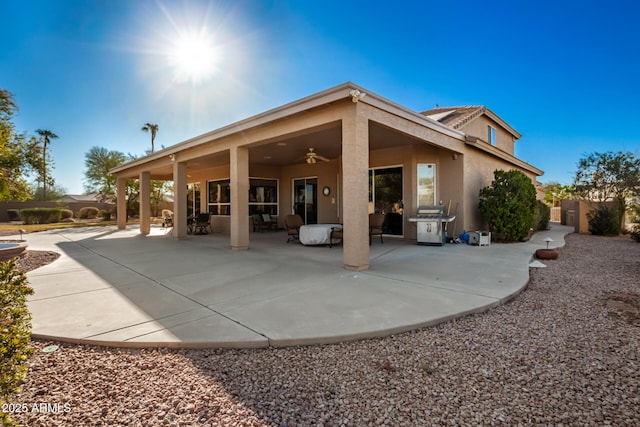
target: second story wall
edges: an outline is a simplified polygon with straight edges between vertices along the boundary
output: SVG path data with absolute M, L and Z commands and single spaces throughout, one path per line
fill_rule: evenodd
M 467 134 L 478 138 L 486 143 L 490 143 L 489 138 L 489 125 L 495 130 L 495 146 L 511 155 L 514 155 L 515 137 L 497 123 L 484 115 L 459 128 Z

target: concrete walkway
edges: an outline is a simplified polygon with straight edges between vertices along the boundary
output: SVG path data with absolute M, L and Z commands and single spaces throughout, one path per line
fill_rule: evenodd
M 371 250 L 371 270 L 351 273 L 342 267 L 342 247 L 311 247 L 287 242 L 284 232 L 251 233 L 251 250 L 241 252 L 231 251 L 227 235 L 189 236 L 188 240 L 174 240 L 161 228 L 152 228 L 151 236 L 141 236 L 135 226 L 123 231 L 101 227 L 61 230 L 25 235 L 30 249 L 58 251 L 62 256 L 53 263 L 28 273 L 28 279 L 35 292 L 27 304 L 33 316 L 33 336 L 39 338 L 129 347 L 257 347 L 339 342 L 353 339 L 383 336 L 434 324 L 501 304 L 525 288 L 529 279 L 529 263 L 535 250 L 546 246 L 542 239 L 550 236 L 554 241 L 549 247 L 564 246 L 564 236 L 574 229 L 553 224 L 551 230 L 537 234 L 528 243 L 494 244 L 488 247 L 448 244 L 442 247 L 426 247 L 388 237 L 382 245 L 375 238 Z

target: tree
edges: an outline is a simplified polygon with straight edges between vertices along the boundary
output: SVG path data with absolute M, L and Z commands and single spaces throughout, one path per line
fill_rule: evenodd
M 154 143 L 159 127 L 157 124 L 146 123 L 141 129 L 142 131 L 151 133 L 151 153 L 155 152 L 154 151 Z
M 481 189 L 479 208 L 481 215 L 489 222 L 489 228 L 496 240 L 513 241 L 520 241 L 528 236 L 533 220 L 536 203 L 536 191 L 532 182 L 525 174 L 518 170 L 495 170 L 492 185 Z
M 102 147 L 92 147 L 85 155 L 85 164 L 86 168 L 85 175 L 85 182 L 84 186 L 87 193 L 97 193 L 100 197 L 101 202 L 115 200 L 116 196 L 116 177 L 109 174 L 109 170 L 122 164 L 126 161 L 126 157 L 123 153 L 116 151 L 110 151 Z
M 135 160 L 135 156 L 131 154 L 126 155 L 117 151 L 110 151 L 105 148 L 99 147 L 92 147 L 85 155 L 85 191 L 89 193 L 96 193 L 100 195 L 100 200 L 110 202 L 116 200 L 117 186 L 117 180 L 115 176 L 109 174 L 110 170 L 128 161 Z M 126 216 L 138 214 L 139 209 L 139 180 L 135 179 L 126 180 L 125 196 L 126 200 Z M 151 180 L 151 199 L 152 207 L 157 214 L 159 203 L 164 200 L 165 195 L 169 188 L 166 181 Z
M 0 89 L 0 201 L 15 200 L 26 200 L 31 197 L 28 183 L 24 175 L 29 171 L 31 166 L 26 158 L 29 153 L 30 147 L 24 134 L 18 134 L 12 121 L 13 114 L 18 111 L 18 107 L 13 97 L 12 93 L 4 89 Z
M 42 172 L 43 194 L 43 201 L 46 201 L 46 196 L 47 174 L 47 165 L 48 161 L 47 154 L 47 146 L 50 142 L 51 139 L 57 139 L 58 137 L 57 135 L 49 130 L 44 129 L 39 129 L 35 131 L 38 133 L 42 139 L 43 144 L 42 163 Z
M 544 201 L 548 206 L 553 207 L 559 206 L 562 200 L 568 199 L 572 199 L 575 189 L 572 185 L 564 185 L 557 182 L 550 182 L 548 183 L 541 183 L 541 187 L 545 192 Z
M 624 216 L 632 198 L 640 194 L 640 158 L 628 152 L 612 152 L 600 153 L 596 152 L 588 155 L 579 161 L 574 183 L 577 194 L 589 200 L 601 202 L 610 201 L 616 201 L 620 225 L 624 224 Z
M 57 184 L 53 183 L 54 184 L 50 184 L 47 190 L 47 196 L 49 200 L 55 201 L 60 199 L 64 197 L 68 193 L 67 189 Z M 32 189 L 33 199 L 37 201 L 43 200 L 43 193 L 42 195 L 43 188 L 39 188 L 36 184 L 36 188 Z

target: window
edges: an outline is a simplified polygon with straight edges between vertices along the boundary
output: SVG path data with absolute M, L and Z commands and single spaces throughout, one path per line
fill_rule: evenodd
M 432 206 L 436 204 L 435 181 L 435 164 L 418 164 L 418 206 Z
M 260 214 L 267 213 L 273 215 L 278 215 L 278 181 L 274 179 L 250 178 L 249 201 L 249 214 Z M 231 210 L 230 197 L 230 179 L 208 181 L 208 206 L 209 212 L 213 215 L 222 215 L 226 216 L 230 215 Z
M 488 132 L 487 141 L 490 145 L 495 146 L 496 146 L 496 129 L 493 127 L 489 125 L 488 126 Z
M 230 182 L 229 178 L 224 180 L 217 180 L 208 182 L 208 201 L 209 213 L 216 215 L 230 215 Z
M 190 217 L 194 216 L 200 212 L 200 199 L 201 195 L 200 190 L 200 183 L 194 183 L 192 184 L 188 184 L 187 189 L 187 216 Z
M 278 215 L 278 181 L 274 179 L 254 178 L 250 178 L 249 203 L 249 215 L 267 213 L 271 215 Z

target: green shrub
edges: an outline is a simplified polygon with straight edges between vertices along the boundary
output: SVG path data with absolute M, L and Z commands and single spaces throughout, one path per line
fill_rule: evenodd
M 601 205 L 601 206 L 587 213 L 588 227 L 590 233 L 594 235 L 619 235 L 621 226 L 619 217 L 618 210 L 614 208 L 610 208 L 605 205 Z
M 10 221 L 20 221 L 21 219 L 20 214 L 18 209 L 8 209 L 7 211 L 9 218 Z
M 66 219 L 73 218 L 73 211 L 69 209 L 61 209 L 61 218 L 62 220 Z
M 533 220 L 531 228 L 537 231 L 542 231 L 547 230 L 549 225 L 550 220 L 550 216 L 551 208 L 543 202 L 537 199 L 534 211 Z
M 631 238 L 637 242 L 640 242 L 640 224 L 634 224 L 632 228 L 630 234 Z
M 111 212 L 107 211 L 103 209 L 99 211 L 99 215 L 104 221 L 108 221 L 111 220 Z
M 94 219 L 98 217 L 99 213 L 99 209 L 95 207 L 84 207 L 80 209 L 78 213 L 78 217 L 82 219 Z
M 26 306 L 26 297 L 34 292 L 28 285 L 25 273 L 16 269 L 16 263 L 15 258 L 5 262 L 0 263 L 0 404 L 8 403 L 12 395 L 19 391 L 19 383 L 25 377 L 27 370 L 26 363 L 28 356 L 34 351 L 30 346 L 31 324 L 31 316 Z M 8 413 L 0 412 L 0 419 L 3 425 L 14 425 Z
M 60 222 L 61 214 L 61 209 L 57 208 L 25 208 L 20 211 L 20 215 L 22 220 L 24 224 L 44 224 L 55 223 Z
M 481 189 L 479 209 L 481 214 L 489 224 L 489 228 L 496 240 L 501 241 L 519 241 L 524 239 L 529 235 L 536 203 L 536 190 L 530 179 L 523 172 L 516 170 L 505 171 L 501 170 L 495 170 L 492 185 Z

